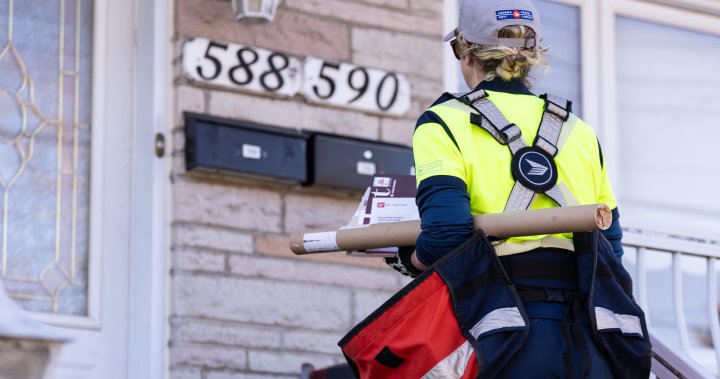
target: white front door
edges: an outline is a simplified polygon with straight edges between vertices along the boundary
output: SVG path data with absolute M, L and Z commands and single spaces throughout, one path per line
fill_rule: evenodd
M 169 13 L 167 1 L 54 0 L 39 6 L 34 0 L 0 0 L 0 142 L 1 276 L 9 295 L 38 320 L 60 327 L 75 340 L 63 348 L 55 378 L 162 378 L 165 374 L 165 214 L 167 158 L 155 156 L 154 135 L 167 132 Z

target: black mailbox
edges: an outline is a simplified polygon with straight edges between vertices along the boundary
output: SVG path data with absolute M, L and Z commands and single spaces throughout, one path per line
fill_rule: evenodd
M 186 161 L 186 170 L 210 170 L 263 176 L 303 183 L 307 182 L 307 134 L 285 129 L 262 126 L 255 124 L 190 113 L 185 113 Z
M 311 184 L 351 189 L 364 190 L 372 184 L 372 176 L 376 174 L 391 174 L 414 175 L 414 163 L 411 149 L 405 146 L 323 134 L 313 134 L 310 138 L 311 156 L 310 160 L 312 164 L 310 179 Z

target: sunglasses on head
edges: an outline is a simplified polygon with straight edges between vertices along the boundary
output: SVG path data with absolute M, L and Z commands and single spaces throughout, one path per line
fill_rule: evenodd
M 459 43 L 457 29 L 454 33 L 455 38 L 449 41 L 450 45 L 455 56 L 457 60 L 461 60 L 460 48 Z

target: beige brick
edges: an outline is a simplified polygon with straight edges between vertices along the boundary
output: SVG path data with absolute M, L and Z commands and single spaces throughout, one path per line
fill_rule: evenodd
M 175 367 L 170 370 L 170 379 L 202 379 L 202 372 L 200 368 L 194 367 Z
M 172 141 L 172 153 L 174 154 L 179 153 L 184 155 L 185 143 L 185 133 L 184 129 L 180 128 L 176 128 L 171 131 Z
M 408 115 L 414 115 L 419 118 L 433 103 L 437 99 L 416 99 L 411 102 L 411 106 Z
M 418 117 L 419 118 L 428 108 L 428 106 L 425 106 L 426 100 L 422 100 L 416 99 L 411 101 L 411 104 L 410 109 L 407 114 L 408 116 L 413 115 Z
M 379 118 L 354 111 L 347 111 L 329 107 L 313 106 L 292 100 L 274 99 L 224 91 L 212 91 L 209 109 L 209 113 L 218 116 L 251 121 L 293 129 L 303 129 L 376 140 L 379 132 Z
M 175 315 L 278 326 L 301 327 L 322 330 L 342 330 L 350 327 L 350 291 L 326 286 L 292 283 L 284 283 L 267 280 L 178 275 L 173 278 Z
M 182 56 L 182 48 L 183 40 L 179 38 L 175 37 L 172 40 L 172 63 L 176 63 L 180 61 Z
M 253 235 L 230 229 L 192 224 L 177 224 L 173 226 L 173 246 L 184 247 L 194 247 L 204 249 L 209 249 L 236 253 L 249 254 L 253 253 Z
M 186 320 L 176 326 L 174 331 L 177 341 L 182 342 L 207 343 L 214 344 L 252 348 L 277 349 L 281 346 L 281 332 L 275 329 L 256 326 L 217 322 L 194 320 Z
M 281 217 L 281 196 L 275 192 L 252 188 L 241 187 L 185 180 L 177 180 L 174 186 L 175 220 L 210 225 L 225 226 L 230 228 L 274 232 L 280 231 Z
M 203 345 L 187 344 L 177 346 L 172 346 L 170 350 L 170 357 L 171 365 L 190 365 L 214 368 L 222 368 L 245 369 L 247 366 L 247 357 L 245 349 L 235 348 L 231 348 Z
M 414 99 L 424 99 L 426 100 L 431 99 L 433 101 L 440 97 L 445 90 L 442 79 L 442 73 L 436 73 L 438 78 L 429 79 L 425 77 L 413 76 L 408 77 L 411 87 L 411 94 Z M 410 117 L 417 117 L 420 115 L 407 115 Z
M 298 330 L 292 330 L 287 332 L 283 336 L 283 348 L 289 350 L 296 350 L 319 353 L 336 354 L 341 354 L 341 351 L 337 344 L 340 339 L 346 334 L 344 333 L 333 333 Z
M 322 367 L 329 366 L 335 363 L 335 359 L 331 356 L 314 354 L 308 354 L 284 352 L 250 351 L 248 361 L 250 369 L 254 371 L 277 373 L 283 373 L 292 374 L 299 373 L 303 363 L 311 363 L 316 367 Z
M 172 153 L 172 165 L 173 175 L 176 176 L 182 174 L 186 172 L 186 163 L 184 151 L 176 151 Z
M 436 79 L 442 78 L 443 72 L 442 42 L 440 38 L 434 39 L 387 31 L 361 28 L 354 28 L 352 35 L 352 51 L 354 63 L 427 78 Z
M 284 230 L 287 232 L 293 232 L 326 227 L 335 228 L 342 225 L 346 225 L 357 208 L 359 201 L 359 197 L 356 199 L 338 199 L 319 196 L 288 194 L 285 201 L 286 207 L 286 211 L 284 223 Z
M 412 15 L 405 11 L 381 8 L 369 5 L 340 0 L 285 0 L 285 4 L 288 8 L 295 9 L 314 14 L 335 18 L 339 20 L 376 27 L 426 35 L 440 38 L 442 34 L 442 17 L 424 17 Z
M 353 313 L 353 322 L 358 323 L 368 316 L 383 304 L 387 300 L 395 294 L 395 292 L 367 291 L 358 290 L 354 294 L 355 299 Z
M 266 48 L 301 56 L 312 56 L 343 61 L 349 59 L 349 27 L 343 23 L 296 12 L 280 7 L 272 23 L 242 23 L 235 20 L 229 1 L 185 0 L 177 0 L 175 5 L 177 18 L 176 29 L 180 35 L 190 37 L 202 37 Z
M 49 357 L 52 353 L 52 345 L 45 341 L 35 340 L 30 340 L 25 338 L 12 336 L 15 328 L 19 327 L 20 329 L 29 327 L 28 323 L 24 325 L 19 316 L 12 315 L 12 309 L 9 316 L 5 307 L 2 310 L 3 331 L 0 337 L 0 378 L 5 379 L 28 378 L 39 378 L 44 377 L 45 365 L 48 363 Z M 9 331 L 10 336 L 6 335 Z
M 359 0 L 355 2 L 357 2 L 369 4 L 377 6 L 392 8 L 404 9 L 408 8 L 408 0 Z
M 442 18 L 443 14 L 443 0 L 410 0 L 410 9 L 415 12 L 420 12 L 428 15 L 429 16 L 433 15 L 440 19 Z
M 294 258 L 309 262 L 319 262 L 334 263 L 346 265 L 370 267 L 390 270 L 381 259 L 356 257 L 350 257 L 343 253 L 334 253 L 306 255 L 299 257 L 292 253 L 289 247 L 289 236 L 276 236 L 270 235 L 268 236 L 260 236 L 256 237 L 256 252 L 259 254 L 274 256 L 285 258 Z
M 410 283 L 413 279 L 406 276 L 400 275 L 398 275 L 399 288 L 401 288 L 405 286 Z
M 276 375 L 268 374 L 246 373 L 235 372 L 217 371 L 208 371 L 206 378 L 209 379 L 296 379 L 299 377 L 296 375 Z
M 314 283 L 338 286 L 379 290 L 397 290 L 396 275 L 388 270 L 379 270 L 357 267 L 340 267 L 336 265 L 324 264 L 303 261 L 302 256 L 291 259 L 259 258 L 255 256 L 235 256 L 230 258 L 229 262 L 232 273 L 241 276 L 267 278 L 286 281 Z
M 198 252 L 181 249 L 173 252 L 173 269 L 178 270 L 198 271 L 207 272 L 223 272 L 225 269 L 225 257 L 223 254 Z
M 400 144 L 408 146 L 412 146 L 412 138 L 416 122 L 415 120 L 407 119 L 384 118 L 381 123 L 381 140 L 383 141 Z
M 174 96 L 175 110 L 175 119 L 173 125 L 178 126 L 185 124 L 183 114 L 185 112 L 204 113 L 206 104 L 205 103 L 205 93 L 202 89 L 184 85 L 175 86 Z
M 266 236 L 256 236 L 255 243 L 256 249 L 256 253 L 260 254 L 284 257 L 292 257 L 294 256 L 289 247 L 289 237 L 285 235 L 280 236 L 272 235 Z
M 184 80 L 182 79 L 184 72 L 183 70 L 182 59 L 174 59 L 172 63 L 171 62 L 172 68 L 172 75 L 173 81 L 183 82 L 182 81 Z M 182 57 L 182 44 L 176 43 L 179 47 L 175 48 L 179 49 L 177 54 Z

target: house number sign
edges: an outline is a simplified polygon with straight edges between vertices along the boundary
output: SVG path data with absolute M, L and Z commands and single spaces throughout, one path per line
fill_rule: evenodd
M 291 97 L 299 93 L 312 103 L 324 104 L 382 114 L 402 115 L 410 108 L 410 92 L 408 80 L 401 74 L 345 63 L 332 62 L 313 57 L 307 57 L 302 60 L 284 53 L 266 49 L 200 38 L 196 38 L 185 43 L 183 50 L 183 67 L 185 75 L 192 80 L 252 92 Z

